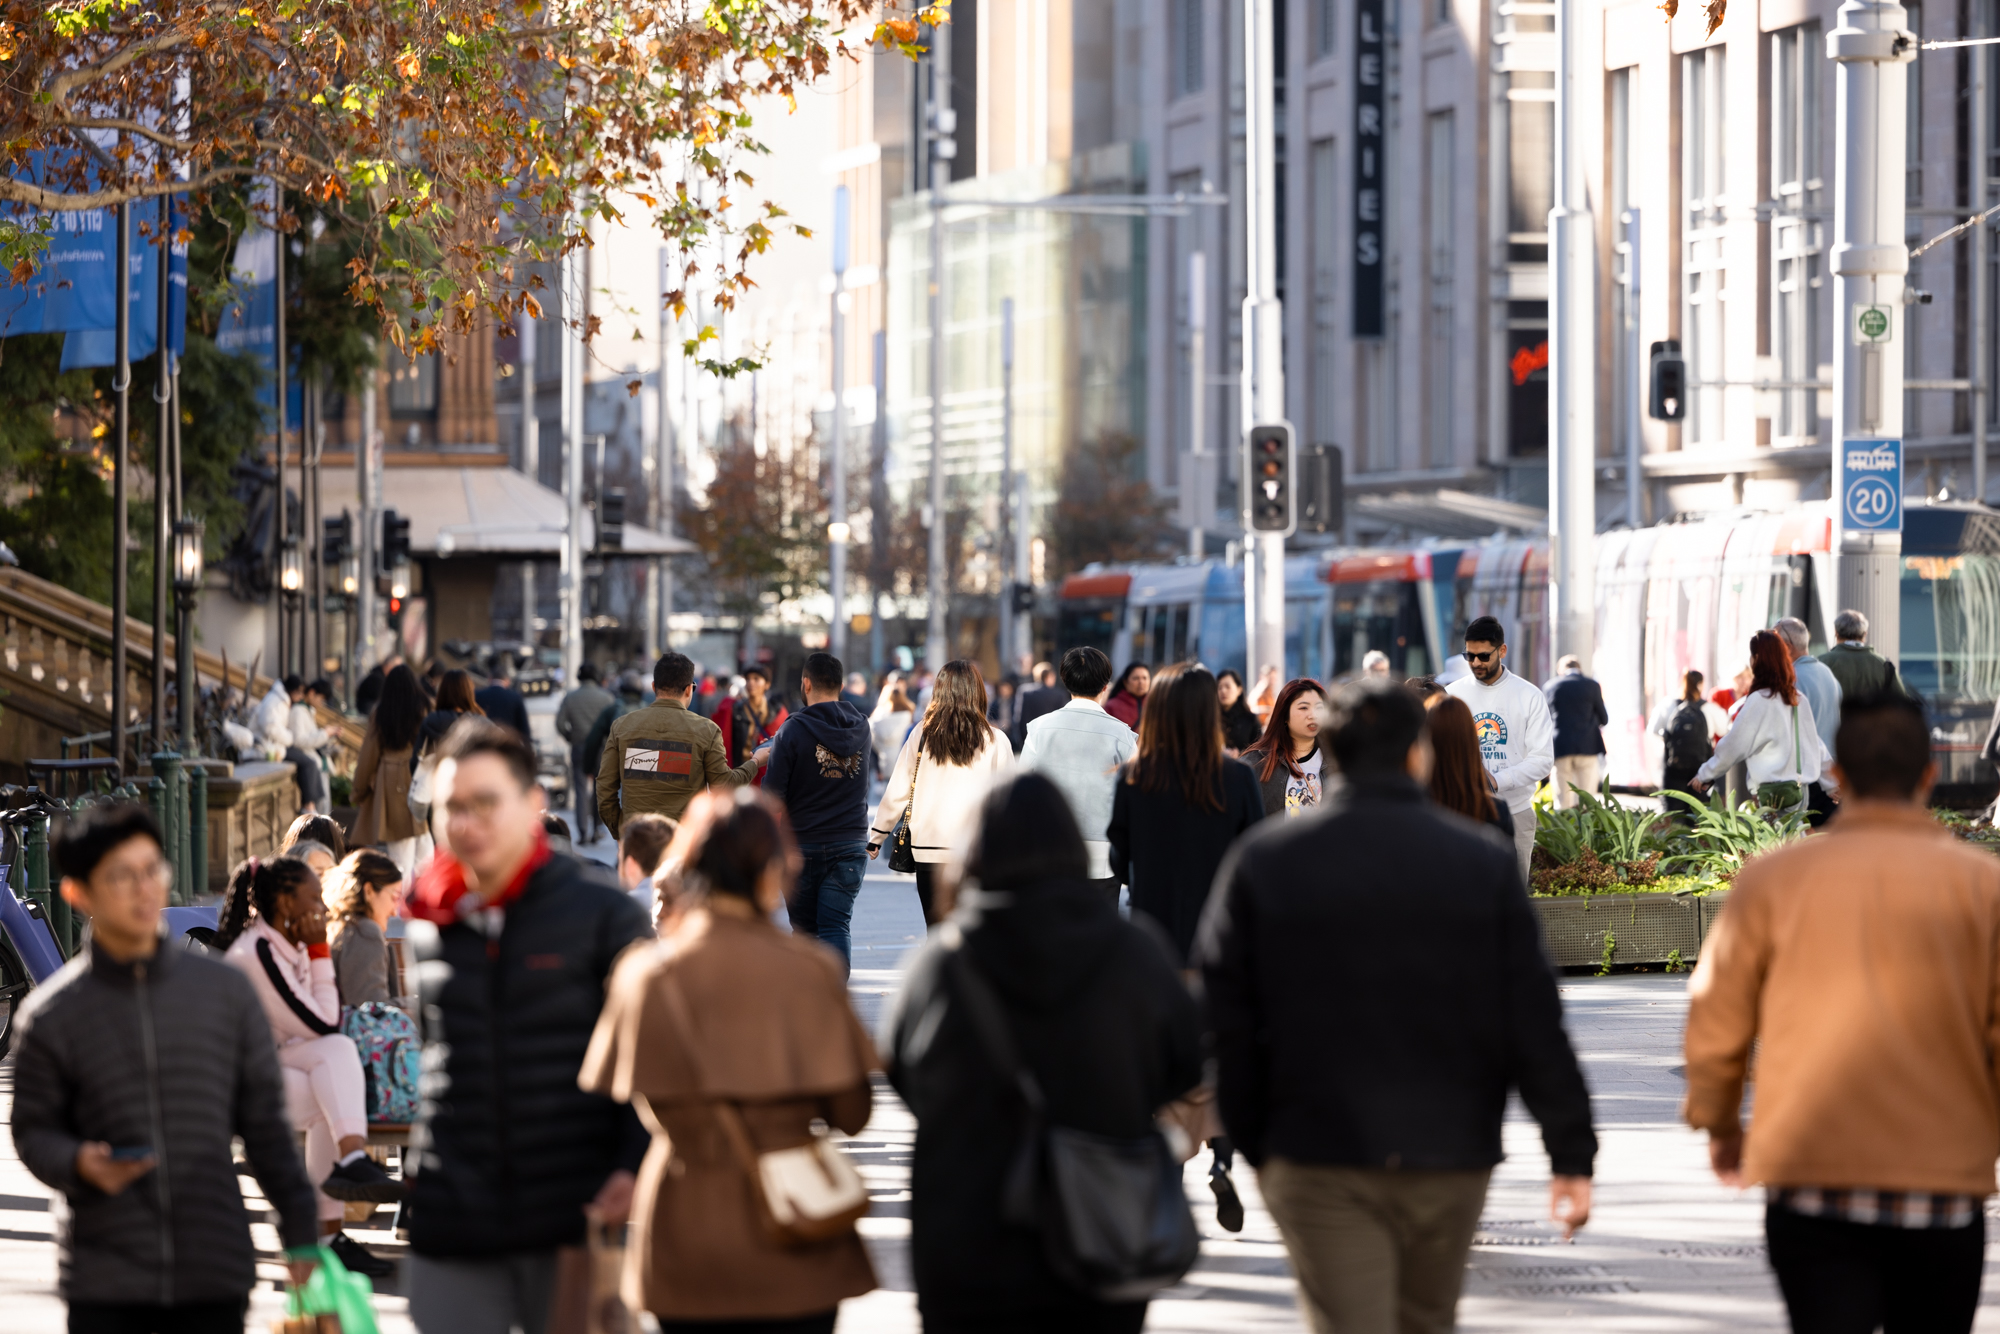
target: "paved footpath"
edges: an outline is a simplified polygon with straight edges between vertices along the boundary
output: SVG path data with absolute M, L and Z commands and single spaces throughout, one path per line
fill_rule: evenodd
M 1475 1331 L 1587 1330 L 1644 1332 L 1783 1330 L 1783 1314 L 1762 1255 L 1760 1198 L 1723 1190 L 1707 1173 L 1702 1142 L 1674 1120 L 1681 1092 L 1679 1040 L 1685 1008 L 1685 979 L 1666 975 L 1565 979 L 1563 1002 L 1593 1090 L 1602 1141 L 1595 1217 L 1576 1243 L 1565 1245 L 1546 1221 L 1546 1164 L 1536 1129 L 1515 1106 L 1507 1127 L 1508 1161 L 1497 1171 L 1467 1277 L 1460 1327 Z M 1188 1278 L 1152 1305 L 1148 1328 L 1172 1331 L 1303 1331 L 1283 1251 L 1246 1168 L 1236 1174 L 1250 1211 L 1246 1230 L 1233 1237 L 1215 1228 L 1202 1155 L 1187 1177 L 1204 1241 L 1202 1260 Z M 918 1330 L 908 1259 L 909 1162 L 915 1124 L 891 1092 L 881 1086 L 874 1122 L 849 1146 L 871 1188 L 876 1207 L 861 1226 L 879 1270 L 881 1289 L 844 1306 L 839 1327 L 843 1334 L 902 1334 Z M 53 1295 L 54 1263 L 48 1193 L 22 1168 L 9 1137 L 0 1136 L 0 1334 L 61 1330 L 63 1310 Z M 923 936 L 912 880 L 871 869 L 857 909 L 852 990 L 857 1007 L 871 1029 L 899 983 L 902 956 Z M 254 1229 L 267 1260 L 249 1328 L 262 1332 L 278 1309 L 275 1231 L 260 1221 Z M 1989 1248 L 1987 1299 L 1977 1328 L 2000 1334 L 2000 1249 Z M 391 1281 L 378 1298 L 384 1334 L 410 1334 L 406 1310 Z M 391 1256 L 400 1254 L 382 1211 L 378 1228 L 353 1229 L 356 1236 Z M 12 1066 L 0 1062 L 0 1121 L 11 1104 Z

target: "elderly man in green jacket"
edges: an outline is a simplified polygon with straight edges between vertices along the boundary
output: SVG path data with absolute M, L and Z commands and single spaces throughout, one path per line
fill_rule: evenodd
M 1862 699 L 1890 690 L 1906 694 L 1910 693 L 1899 677 L 1895 665 L 1866 645 L 1869 626 L 1866 616 L 1857 609 L 1839 611 L 1834 620 L 1835 645 L 1818 656 L 1840 683 L 1843 699 Z
M 598 811 L 614 838 L 619 834 L 625 814 L 644 812 L 661 814 L 677 820 L 695 795 L 709 787 L 725 787 L 749 784 L 770 757 L 768 741 L 736 768 L 728 767 L 722 734 L 716 724 L 687 708 L 693 689 L 694 664 L 686 655 L 669 651 L 657 661 L 654 672 L 655 702 L 614 720 L 605 742 L 597 779 Z

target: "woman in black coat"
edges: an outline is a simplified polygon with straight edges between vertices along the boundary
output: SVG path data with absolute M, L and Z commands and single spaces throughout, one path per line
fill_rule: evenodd
M 883 1027 L 888 1078 L 917 1118 L 912 1187 L 912 1265 L 925 1334 L 962 1334 L 966 1331 L 1138 1331 L 1147 1303 L 1103 1304 L 1064 1284 L 1043 1257 L 1041 1237 L 1001 1219 L 1003 1185 L 1026 1127 L 1026 1105 L 991 1057 L 959 997 L 956 969 L 973 966 L 997 998 L 1020 1051 L 1044 1092 L 1049 1124 L 1126 1140 L 1150 1133 L 1156 1111 L 1200 1082 L 1200 1021 L 1165 941 L 1144 923 L 1128 923 L 1089 882 L 1086 849 L 1064 797 L 1046 777 L 1026 773 L 988 794 L 968 861 L 958 910 L 920 951 Z
M 1203 667 L 1185 663 L 1164 668 L 1153 680 L 1139 731 L 1137 755 L 1120 772 L 1108 831 L 1111 871 L 1129 886 L 1131 907 L 1157 921 L 1174 943 L 1177 959 L 1185 961 L 1220 863 L 1235 838 L 1263 818 L 1264 806 L 1257 778 L 1249 766 L 1224 756 L 1216 678 Z
M 1225 669 L 1216 676 L 1225 744 L 1228 750 L 1240 753 L 1256 745 L 1264 730 L 1264 725 L 1248 706 L 1244 684 L 1240 675 L 1233 669 Z

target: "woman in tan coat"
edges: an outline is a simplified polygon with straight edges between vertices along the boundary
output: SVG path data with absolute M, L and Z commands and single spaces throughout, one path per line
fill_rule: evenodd
M 715 1330 L 831 1334 L 840 1300 L 873 1290 L 876 1278 L 859 1237 L 851 1228 L 824 1242 L 781 1244 L 767 1232 L 757 1189 L 726 1132 L 727 1117 L 739 1117 L 755 1155 L 807 1145 L 816 1119 L 851 1135 L 869 1121 L 874 1051 L 848 1000 L 839 958 L 815 941 L 781 932 L 771 921 L 790 887 L 797 856 L 779 807 L 755 788 L 704 792 L 690 805 L 664 861 L 677 869 L 683 913 L 670 936 L 631 947 L 618 963 L 579 1081 L 585 1089 L 633 1103 L 654 1136 L 635 1191 L 623 1295 L 628 1305 L 652 1310 L 665 1334 Z
M 408 800 L 415 740 L 429 706 L 410 667 L 399 664 L 385 676 L 382 694 L 367 729 L 356 766 L 352 799 L 357 811 L 349 842 L 358 848 L 382 844 L 407 878 L 414 868 L 417 827 Z

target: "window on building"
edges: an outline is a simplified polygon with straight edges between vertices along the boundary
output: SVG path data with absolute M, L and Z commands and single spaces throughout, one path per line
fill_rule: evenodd
M 438 375 L 436 354 L 421 354 L 410 358 L 392 350 L 388 356 L 389 386 L 389 404 L 392 415 L 410 416 L 434 413 L 438 405 Z
M 1804 24 L 1770 34 L 1772 106 L 1771 187 L 1769 240 L 1772 282 L 1770 343 L 1780 381 L 1792 387 L 1779 391 L 1772 427 L 1772 443 L 1805 443 L 1816 439 L 1819 430 L 1817 390 L 1806 387 L 1817 382 L 1825 338 L 1824 199 L 1820 144 L 1824 46 L 1818 24 Z
M 1201 91 L 1204 85 L 1205 29 L 1205 0 L 1172 0 L 1170 19 L 1172 48 L 1173 88 L 1175 96 L 1187 96 Z
M 1725 50 L 1718 45 L 1682 56 L 1684 290 L 1683 349 L 1692 383 L 1685 429 L 1690 442 L 1718 442 L 1724 435 L 1725 336 L 1726 271 Z
M 1506 247 L 1508 278 L 1504 356 L 1507 446 L 1511 457 L 1532 457 L 1545 453 L 1548 446 L 1548 215 L 1554 203 L 1553 150 L 1555 77 L 1552 70 L 1515 68 L 1507 74 L 1506 127 L 1507 178 Z M 1553 5 L 1515 4 L 1510 19 L 1513 33 L 1553 31 Z
M 1455 261 L 1454 231 L 1457 211 L 1455 160 L 1455 120 L 1453 111 L 1432 114 L 1428 120 L 1428 172 L 1427 249 L 1429 280 L 1428 339 L 1426 411 L 1428 415 L 1427 464 L 1434 468 L 1449 466 L 1453 456 L 1452 435 L 1457 417 L 1454 391 L 1458 363 L 1454 355 L 1455 298 L 1454 291 Z
M 1609 286 L 1612 306 L 1612 327 L 1602 341 L 1613 363 L 1616 432 L 1602 432 L 1600 453 L 1614 453 L 1623 458 L 1629 439 L 1631 396 L 1644 392 L 1634 380 L 1630 339 L 1637 336 L 1636 331 L 1628 331 L 1628 280 L 1632 257 L 1629 245 L 1630 231 L 1623 218 L 1631 208 L 1632 111 L 1637 69 L 1629 67 L 1612 71 L 1609 80 L 1610 100 L 1609 149 L 1610 171 L 1608 189 L 1610 203 L 1609 222 L 1614 243 L 1615 269 Z
M 1338 419 L 1339 401 L 1335 392 L 1335 362 L 1338 334 L 1335 300 L 1341 256 L 1335 238 L 1339 192 L 1336 140 L 1328 138 L 1313 141 L 1310 151 L 1312 300 L 1311 407 L 1312 441 L 1330 444 L 1344 439 Z
M 1923 201 L 1924 155 L 1922 145 L 1922 76 L 1923 60 L 1919 59 L 1906 64 L 1906 205 L 1919 206 Z M 1923 38 L 1922 6 L 1912 0 L 1905 4 L 1907 30 Z
M 1315 58 L 1322 58 L 1332 55 L 1335 49 L 1337 0 L 1315 0 L 1312 7 L 1314 16 L 1313 29 L 1313 50 Z

